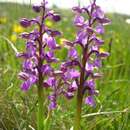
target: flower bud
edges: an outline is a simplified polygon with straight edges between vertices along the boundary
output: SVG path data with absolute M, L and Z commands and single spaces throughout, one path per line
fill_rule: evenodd
M 32 7 L 35 12 L 38 13 L 41 11 L 41 6 L 39 5 L 33 5 L 33 7 Z
M 24 18 L 20 20 L 20 23 L 22 27 L 26 28 L 30 26 L 31 24 L 31 23 L 28 19 Z
M 53 16 L 53 20 L 56 22 L 60 21 L 61 19 L 60 15 L 58 14 L 54 14 Z

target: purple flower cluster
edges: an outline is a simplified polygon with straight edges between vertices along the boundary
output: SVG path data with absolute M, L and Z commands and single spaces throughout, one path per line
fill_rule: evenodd
M 22 90 L 26 91 L 30 89 L 31 86 L 35 84 L 39 87 L 47 88 L 51 88 L 52 92 L 49 96 L 50 103 L 49 108 L 54 110 L 57 106 L 57 100 L 58 96 L 62 94 L 69 99 L 70 99 L 74 96 L 74 92 L 77 91 L 78 95 L 77 96 L 82 99 L 86 94 L 85 103 L 91 106 L 95 106 L 94 96 L 98 94 L 98 92 L 95 87 L 95 80 L 101 77 L 101 74 L 99 73 L 99 69 L 102 65 L 102 60 L 110 54 L 107 52 L 101 51 L 102 46 L 104 42 L 100 37 L 100 35 L 103 35 L 105 31 L 104 26 L 110 23 L 109 19 L 105 17 L 104 13 L 99 6 L 96 5 L 96 1 L 95 0 L 87 7 L 82 8 L 78 7 L 74 7 L 73 10 L 75 14 L 74 24 L 78 29 L 77 33 L 76 38 L 73 42 L 67 40 L 63 42 L 68 46 L 68 53 L 67 60 L 60 65 L 59 70 L 55 70 L 52 66 L 52 63 L 56 63 L 60 61 L 54 55 L 56 50 L 60 48 L 55 39 L 56 36 L 60 36 L 62 34 L 58 31 L 50 28 L 45 24 L 46 19 L 50 19 L 54 22 L 57 22 L 61 20 L 60 16 L 52 10 L 46 9 L 46 2 L 44 2 L 39 5 L 33 5 L 33 9 L 36 13 L 40 13 L 43 15 L 37 17 L 33 19 L 27 19 L 25 18 L 21 19 L 20 23 L 25 29 L 35 24 L 34 30 L 29 33 L 25 32 L 21 34 L 21 37 L 26 40 L 26 48 L 25 52 L 19 53 L 17 56 L 24 59 L 23 64 L 23 70 L 19 73 L 19 77 L 24 81 L 21 86 Z M 82 48 L 80 54 L 77 50 L 78 46 Z
M 84 95 L 86 95 L 85 102 L 85 104 L 87 104 L 91 106 L 95 106 L 94 95 L 98 95 L 98 92 L 95 87 L 95 80 L 101 76 L 100 72 L 99 74 L 99 69 L 102 65 L 102 61 L 105 57 L 109 56 L 109 53 L 101 50 L 102 46 L 103 46 L 104 42 L 100 37 L 104 34 L 104 25 L 110 24 L 110 20 L 106 17 L 105 17 L 104 13 L 98 5 L 96 5 L 96 1 L 95 0 L 87 7 L 79 8 L 81 7 L 74 7 L 73 10 L 74 14 L 75 12 L 74 24 L 78 29 L 76 37 L 76 39 L 72 42 L 66 40 L 66 41 L 63 42 L 68 46 L 68 59 L 66 63 L 64 63 L 65 70 L 69 70 L 69 79 L 74 79 L 74 81 L 72 85 L 75 85 L 74 89 L 77 89 L 78 93 L 77 97 L 82 99 Z M 76 48 L 79 48 L 76 46 L 80 46 L 82 48 L 82 52 L 79 54 Z M 73 95 L 71 90 L 68 90 L 67 94 L 68 96 Z
M 53 22 L 57 22 L 61 19 L 59 15 L 52 10 L 47 9 L 46 6 L 46 4 L 48 3 L 44 2 L 39 5 L 35 5 L 33 6 L 33 10 L 37 13 L 41 14 L 43 15 L 32 19 L 22 18 L 20 21 L 21 26 L 23 26 L 25 28 L 35 25 L 35 26 L 34 30 L 28 33 L 29 32 L 25 32 L 21 34 L 21 37 L 26 40 L 26 49 L 24 52 L 17 54 L 17 57 L 19 57 L 23 59 L 22 71 L 19 74 L 19 76 L 23 81 L 21 88 L 24 92 L 25 91 L 29 90 L 31 86 L 36 84 L 39 87 L 49 88 L 48 87 L 52 88 L 53 92 L 54 93 L 50 96 L 49 97 L 50 102 L 51 100 L 50 108 L 52 109 L 56 107 L 57 86 L 56 85 L 58 81 L 57 82 L 56 78 L 58 74 L 54 69 L 52 66 L 52 63 L 56 63 L 60 60 L 56 58 L 54 54 L 57 49 L 60 49 L 60 47 L 57 43 L 55 39 L 56 36 L 60 36 L 61 34 L 59 31 L 51 29 L 46 24 L 45 26 L 45 21 L 48 19 L 52 20 Z
M 91 106 L 95 106 L 95 102 L 94 97 L 99 94 L 96 88 L 96 79 L 101 77 L 102 75 L 99 70 L 102 66 L 102 60 L 108 56 L 109 56 L 109 53 L 104 51 L 102 46 L 104 45 L 104 41 L 101 37 L 105 32 L 104 26 L 111 22 L 105 15 L 101 8 L 96 4 L 96 0 L 92 0 L 90 5 L 82 8 L 78 6 L 73 8 L 73 12 L 75 13 L 74 24 L 77 28 L 76 37 L 74 41 L 65 40 L 64 43 L 68 50 L 68 54 L 66 60 L 67 61 L 62 62 L 54 56 L 56 51 L 61 48 L 56 41 L 56 37 L 62 34 L 58 31 L 53 29 L 46 25 L 46 20 L 52 20 L 52 22 L 57 22 L 61 20 L 60 16 L 52 10 L 46 8 L 47 2 L 44 0 L 41 4 L 33 5 L 33 11 L 39 14 L 39 16 L 35 18 L 31 19 L 23 18 L 20 21 L 21 26 L 25 28 L 31 27 L 34 29 L 30 32 L 25 32 L 20 35 L 26 42 L 25 51 L 17 54 L 17 58 L 18 57 L 23 59 L 22 70 L 19 74 L 19 78 L 23 80 L 23 82 L 21 85 L 21 89 L 24 91 L 28 91 L 33 85 L 37 85 L 38 103 L 38 121 L 37 119 L 38 130 L 47 129 L 50 116 L 51 116 L 51 111 L 57 107 L 57 100 L 61 94 L 67 98 L 67 99 L 71 99 L 75 96 L 75 92 L 77 92 L 77 101 L 75 119 L 74 126 L 74 130 L 80 130 L 80 123 L 82 111 L 82 106 L 83 100 L 87 104 Z M 50 102 L 48 109 L 48 115 L 45 120 L 43 114 L 45 114 L 43 102 L 45 101 L 44 93 L 44 89 L 49 89 L 48 94 L 48 99 Z M 55 63 L 59 65 L 59 70 L 54 67 Z

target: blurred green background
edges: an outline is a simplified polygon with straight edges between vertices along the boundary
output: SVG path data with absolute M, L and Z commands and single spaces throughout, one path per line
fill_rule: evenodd
M 112 20 L 112 24 L 106 27 L 106 33 L 103 37 L 106 42 L 104 49 L 112 52 L 109 58 L 103 62 L 103 66 L 102 70 L 104 74 L 101 80 L 97 82 L 97 88 L 100 92 L 99 96 L 96 99 L 96 107 L 92 108 L 86 105 L 83 106 L 83 115 L 90 113 L 109 111 L 125 111 L 122 113 L 109 114 L 94 116 L 83 118 L 82 126 L 82 130 L 130 130 L 130 116 L 129 112 L 130 106 L 130 24 L 126 23 L 126 21 L 130 16 L 123 15 L 111 13 L 106 15 Z M 21 91 L 20 86 L 21 81 L 18 79 L 17 75 L 21 68 L 22 61 L 16 58 L 15 54 L 9 44 L 5 40 L 0 37 L 0 130 L 31 130 L 31 126 L 32 127 L 36 128 L 36 115 L 35 115 L 37 99 L 36 91 L 36 87 L 32 87 L 30 91 L 26 92 L 26 93 Z M 27 31 L 20 26 L 18 22 L 20 18 L 25 17 L 31 18 L 37 15 L 31 11 L 31 5 L 22 5 L 7 3 L 0 3 L 0 36 L 5 36 L 14 43 L 17 49 L 23 51 L 25 42 L 17 37 L 22 31 Z M 62 98 L 58 101 L 59 103 L 58 109 L 54 111 L 52 119 L 53 123 L 51 125 L 52 130 L 69 130 L 72 126 L 73 119 L 75 108 L 75 99 L 68 101 L 64 98 Z M 55 24 L 47 20 L 47 25 L 53 28 L 57 28 L 64 33 L 57 41 L 62 47 L 62 41 L 64 39 L 68 39 L 73 40 L 75 36 L 75 29 L 72 23 L 74 15 L 70 10 L 56 9 L 58 8 L 54 7 L 55 10 L 60 13 L 62 17 L 62 21 L 56 24 Z M 66 49 L 63 49 L 56 54 L 62 60 L 66 59 Z

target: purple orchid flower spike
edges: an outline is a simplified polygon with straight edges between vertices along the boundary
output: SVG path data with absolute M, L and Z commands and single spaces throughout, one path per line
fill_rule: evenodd
M 26 46 L 26 50 L 24 53 L 24 59 L 23 72 L 28 74 L 32 74 L 36 76 L 37 78 L 37 84 L 39 81 L 39 77 L 38 79 L 39 72 L 42 76 L 43 73 L 41 69 L 45 65 L 43 65 L 45 58 L 48 65 L 49 67 L 50 65 L 50 61 L 52 62 L 56 61 L 56 58 L 54 56 L 54 50 L 57 49 L 58 49 L 58 44 L 56 43 L 55 36 L 60 35 L 61 33 L 57 31 L 51 29 L 47 27 L 44 23 L 45 21 L 48 17 L 44 17 L 50 13 L 46 8 L 45 5 L 47 5 L 43 3 L 40 5 L 35 5 L 33 6 L 33 10 L 38 13 L 39 12 L 43 11 L 43 16 L 39 19 L 30 19 L 23 18 L 20 20 L 20 24 L 24 27 L 28 27 L 32 25 L 32 21 L 38 21 L 36 22 L 39 28 L 39 30 L 35 30 L 29 33 L 23 33 L 21 34 L 22 38 L 26 39 L 27 41 Z M 58 17 L 61 17 L 57 14 L 56 14 L 53 12 L 52 14 L 53 16 L 58 15 Z M 45 50 L 45 48 L 48 48 L 49 50 L 47 53 Z M 54 20 L 55 22 L 60 21 L 58 20 Z M 48 33 L 48 29 L 49 31 L 51 33 Z M 36 83 L 35 81 L 32 85 Z M 56 18 L 59 19 L 61 18 Z M 51 68 L 50 71 L 52 70 Z
M 30 32 L 29 33 L 25 32 L 21 34 L 21 37 L 26 40 L 26 49 L 24 52 L 17 54 L 17 57 L 22 58 L 23 58 L 23 66 L 22 70 L 19 74 L 20 79 L 24 80 L 20 88 L 24 91 L 28 91 L 33 85 L 36 85 L 38 90 L 38 130 L 43 130 L 46 126 L 47 125 L 43 124 L 44 118 L 44 110 L 43 103 L 45 99 L 44 94 L 45 89 L 51 88 L 50 89 L 52 90 L 52 94 L 49 97 L 50 103 L 49 107 L 49 111 L 57 107 L 57 102 L 56 104 L 57 95 L 62 92 L 59 92 L 59 88 L 57 88 L 58 81 L 56 80 L 54 68 L 52 67 L 52 63 L 58 62 L 58 60 L 55 56 L 55 51 L 60 48 L 56 41 L 55 37 L 59 36 L 62 34 L 58 31 L 50 28 L 44 22 L 48 19 L 53 21 L 51 22 L 57 22 L 61 20 L 60 15 L 51 10 L 50 10 L 46 7 L 48 3 L 44 0 L 41 4 L 37 4 L 33 5 L 33 11 L 37 13 L 38 15 L 42 15 L 32 19 L 22 18 L 20 21 L 21 26 L 25 28 L 31 27 L 33 24 L 34 28 L 35 29 Z
M 108 56 L 110 56 L 108 52 L 103 51 L 102 46 L 104 44 L 104 40 L 98 37 L 100 36 L 98 35 L 103 35 L 105 32 L 104 26 L 108 24 L 110 24 L 111 21 L 107 18 L 106 17 L 103 10 L 96 4 L 96 0 L 93 0 L 91 4 L 89 6 L 81 8 L 82 7 L 74 7 L 73 10 L 74 14 L 75 12 L 74 24 L 77 28 L 78 29 L 76 39 L 73 41 L 66 41 L 64 42 L 68 48 L 68 56 L 69 60 L 67 60 L 62 66 L 63 71 L 64 69 L 64 74 L 68 74 L 65 78 L 64 80 L 74 79 L 70 82 L 75 82 L 75 86 L 78 86 L 73 90 L 77 91 L 77 107 L 75 121 L 74 126 L 74 130 L 81 130 L 80 124 L 81 116 L 81 110 L 83 101 L 85 102 L 84 103 L 90 106 L 95 106 L 96 104 L 94 97 L 98 95 L 98 91 L 96 89 L 96 85 L 95 83 L 96 79 L 101 77 L 101 75 L 98 70 L 102 67 L 102 60 Z M 79 44 L 82 49 L 81 55 L 80 53 L 79 55 L 76 49 L 76 48 Z M 68 94 L 65 94 L 69 97 L 72 97 L 73 94 L 69 91 L 72 89 L 68 89 Z M 84 15 L 87 15 L 87 21 L 84 16 Z M 71 64 L 74 63 L 74 62 L 79 64 Z M 69 79 L 66 78 L 67 77 L 69 77 Z

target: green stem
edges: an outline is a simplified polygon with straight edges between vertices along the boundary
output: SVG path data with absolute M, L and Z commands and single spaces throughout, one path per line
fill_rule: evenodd
M 83 55 L 82 62 L 83 68 L 81 69 L 80 78 L 80 83 L 78 87 L 77 96 L 77 102 L 76 106 L 77 104 L 76 108 L 75 119 L 74 126 L 74 130 L 81 130 L 81 124 L 80 126 L 81 118 L 82 107 L 83 95 L 83 90 L 84 78 L 85 72 L 86 58 L 86 49 L 83 50 Z
M 77 101 L 76 112 L 75 117 L 74 130 L 81 130 L 81 126 L 80 128 L 81 124 L 80 126 L 81 118 L 81 113 L 82 109 L 81 111 L 82 107 L 82 97 L 79 98 L 79 93 L 77 96 Z
M 37 123 L 38 127 L 38 130 L 44 130 L 44 122 L 45 116 L 43 104 L 44 102 L 44 91 L 42 86 L 43 82 L 43 76 L 41 70 L 42 65 L 43 63 L 43 59 L 41 58 L 42 52 L 42 48 L 43 50 L 42 46 L 43 42 L 42 44 L 43 40 L 42 39 L 43 25 L 45 12 L 45 8 L 44 7 L 42 16 L 41 21 L 41 23 L 39 27 L 39 29 L 40 37 L 38 41 L 39 45 L 39 51 L 38 66 L 39 79 L 38 77 L 39 80 L 38 85 L 38 122 L 37 120 L 38 124 Z M 45 0 L 43 0 L 43 3 L 45 3 Z
M 80 126 L 81 118 L 82 106 L 83 96 L 83 92 L 82 94 L 83 90 L 83 86 L 82 88 L 84 80 L 84 67 L 81 71 L 80 81 L 80 85 L 78 87 L 77 98 L 77 102 L 76 106 L 77 104 L 76 108 L 75 119 L 74 126 L 74 130 L 81 130 L 81 124 Z M 83 65 L 85 65 L 85 60 L 83 60 Z
M 44 130 L 44 124 L 43 126 L 44 118 L 44 111 L 43 104 L 44 96 L 43 89 L 40 85 L 38 88 L 38 125 L 37 123 L 38 127 L 38 130 Z

